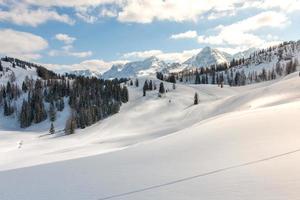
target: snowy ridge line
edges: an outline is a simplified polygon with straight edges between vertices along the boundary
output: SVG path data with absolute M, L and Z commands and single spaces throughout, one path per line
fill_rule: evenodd
M 292 154 L 300 152 L 300 148 L 295 150 L 280 154 L 279 154 L 261 159 L 244 163 L 227 167 L 200 174 L 183 178 L 175 180 L 165 183 L 151 186 L 140 189 L 130 191 L 105 197 L 96 200 L 104 200 L 113 199 L 138 193 L 164 187 L 167 186 L 188 181 L 202 177 L 211 175 L 238 168 L 246 166 L 252 165 L 263 162 L 286 156 Z

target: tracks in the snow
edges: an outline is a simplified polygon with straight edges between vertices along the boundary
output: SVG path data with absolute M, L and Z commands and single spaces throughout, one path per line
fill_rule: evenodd
M 296 149 L 298 150 L 290 151 L 285 153 L 279 154 L 261 159 L 244 163 L 222 168 L 204 173 L 199 174 L 192 176 L 182 178 L 168 182 L 147 187 L 134 190 L 105 197 L 100 198 L 97 200 L 106 200 L 113 199 L 130 195 L 159 188 L 180 183 L 199 178 L 210 175 L 219 173 L 233 169 L 242 167 L 252 165 L 263 162 L 282 157 L 299 152 L 300 152 L 300 149 Z

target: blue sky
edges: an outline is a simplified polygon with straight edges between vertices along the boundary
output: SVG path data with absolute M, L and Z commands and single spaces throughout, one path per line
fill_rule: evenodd
M 0 55 L 14 56 L 40 63 L 44 63 L 56 70 L 90 69 L 103 71 L 109 68 L 112 64 L 144 59 L 153 55 L 167 61 L 181 62 L 200 51 L 204 46 L 210 46 L 230 53 L 234 53 L 253 47 L 265 47 L 276 44 L 282 41 L 299 39 L 300 31 L 298 27 L 300 23 L 300 0 L 255 0 L 251 1 L 241 0 L 163 0 L 67 0 L 63 1 L 51 0 L 0 0 Z

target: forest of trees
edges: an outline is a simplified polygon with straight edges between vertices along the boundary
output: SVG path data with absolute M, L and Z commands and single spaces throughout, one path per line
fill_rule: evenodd
M 10 79 L 6 85 L 0 85 L 0 108 L 3 107 L 3 113 L 5 116 L 16 115 L 19 120 L 21 128 L 26 128 L 33 124 L 39 123 L 48 119 L 51 121 L 51 126 L 49 131 L 52 135 L 55 131 L 53 123 L 56 119 L 56 113 L 64 110 L 66 102 L 71 110 L 70 117 L 66 123 L 65 134 L 72 134 L 76 128 L 84 128 L 93 124 L 100 120 L 105 118 L 118 112 L 122 103 L 128 102 L 129 96 L 127 87 L 120 82 L 126 81 L 117 79 L 111 80 L 103 80 L 95 78 L 79 77 L 68 75 L 58 75 L 46 69 L 46 68 L 11 58 L 6 57 L 1 60 L 8 62 L 12 62 L 12 67 L 37 67 L 37 73 L 39 78 L 35 80 L 28 77 L 27 76 L 20 87 L 15 81 Z M 3 69 L 1 64 L 1 69 Z

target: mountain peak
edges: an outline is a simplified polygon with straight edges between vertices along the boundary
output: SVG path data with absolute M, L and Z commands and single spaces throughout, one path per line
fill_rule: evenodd
M 218 64 L 229 62 L 232 58 L 232 56 L 224 52 L 212 48 L 207 46 L 208 47 L 205 47 L 196 55 L 192 57 L 183 63 L 184 64 L 188 65 L 188 67 L 197 67 L 197 68 L 209 66 L 213 65 Z
M 200 51 L 204 52 L 208 52 L 212 51 L 212 48 L 208 46 L 205 47 Z
M 151 56 L 141 61 L 136 61 L 127 63 L 121 67 L 113 67 L 109 70 L 103 74 L 103 77 L 107 79 L 112 78 L 120 78 L 141 76 L 152 75 L 156 74 L 156 72 L 161 71 L 168 67 L 166 63 L 155 56 Z

